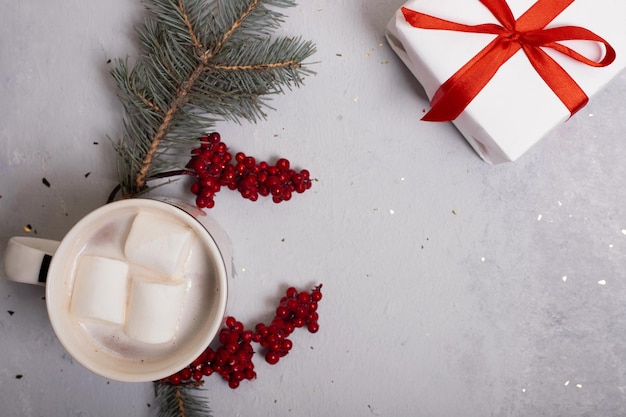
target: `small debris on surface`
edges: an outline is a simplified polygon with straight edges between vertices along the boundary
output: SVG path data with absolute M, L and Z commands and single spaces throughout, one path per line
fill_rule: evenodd
M 43 179 L 42 177 L 42 182 L 45 186 L 49 188 L 51 185 L 49 181 L 44 177 Z

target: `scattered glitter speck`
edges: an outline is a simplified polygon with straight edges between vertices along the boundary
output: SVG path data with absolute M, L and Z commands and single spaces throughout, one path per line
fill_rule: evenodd
M 599 286 L 600 285 L 604 285 L 603 286 L 607 284 L 607 281 L 605 280 L 602 280 L 598 281 Z
M 395 214 L 395 211 L 392 209 L 390 209 L 389 212 L 391 215 Z
M 354 99 L 355 102 L 357 102 L 359 98 L 358 96 L 355 96 Z
M 590 112 L 589 117 L 594 117 L 594 115 L 595 114 L 591 113 Z
M 537 221 L 541 221 L 543 216 L 540 214 L 539 216 L 538 214 Z
M 570 383 L 570 382 L 568 379 L 564 384 L 564 386 L 568 386 Z
M 608 248 L 612 248 L 615 246 L 612 244 L 607 245 L 610 247 Z
M 560 206 L 562 206 L 562 202 L 561 201 L 557 201 L 557 204 Z
M 405 181 L 405 178 L 403 177 L 399 180 L 401 181 Z M 624 230 L 623 231 L 624 233 Z
M 626 229 L 623 229 L 621 230 L 622 234 L 626 235 Z
M 246 272 L 246 268 L 244 266 L 241 270 L 242 272 Z
M 577 389 L 578 388 L 582 388 L 582 384 L 576 384 Z
M 566 282 L 568 278 L 567 276 L 563 276 L 562 278 L 563 282 Z
M 526 389 L 524 388 L 522 388 L 522 392 L 525 393 L 526 391 Z
M 485 262 L 486 258 L 485 257 L 481 257 L 481 262 Z

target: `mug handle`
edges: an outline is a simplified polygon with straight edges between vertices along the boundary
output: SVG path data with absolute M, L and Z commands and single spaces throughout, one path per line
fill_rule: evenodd
M 45 286 L 49 264 L 60 243 L 57 241 L 45 239 L 29 237 L 11 237 L 8 242 L 4 256 L 4 269 L 6 278 L 10 280 L 18 282 Z

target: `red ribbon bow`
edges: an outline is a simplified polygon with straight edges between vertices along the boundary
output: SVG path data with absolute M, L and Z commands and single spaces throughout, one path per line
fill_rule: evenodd
M 585 64 L 595 67 L 604 67 L 612 63 L 616 56 L 615 51 L 607 41 L 585 28 L 574 26 L 565 26 L 546 29 L 544 27 L 576 0 L 539 0 L 516 21 L 505 0 L 480 0 L 491 12 L 502 25 L 494 24 L 467 25 L 449 21 L 414 11 L 403 7 L 402 12 L 408 23 L 417 28 L 491 34 L 498 36 L 443 84 L 439 88 L 431 100 L 431 110 L 421 119 L 428 121 L 450 121 L 455 119 L 487 84 L 501 66 L 519 50 L 523 49 L 533 67 L 546 83 L 565 105 L 572 114 L 581 109 L 588 101 L 587 95 L 565 70 L 541 48 L 551 48 Z M 584 40 L 593 41 L 603 44 L 606 50 L 604 58 L 600 61 L 594 61 L 557 42 L 564 40 Z

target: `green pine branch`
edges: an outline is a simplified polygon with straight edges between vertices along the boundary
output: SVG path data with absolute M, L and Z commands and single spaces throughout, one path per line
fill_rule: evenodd
M 116 145 L 120 186 L 124 197 L 131 197 L 145 190 L 147 181 L 167 172 L 181 169 L 181 155 L 186 156 L 197 139 L 211 129 L 217 121 L 257 121 L 266 117 L 267 97 L 301 85 L 303 77 L 311 73 L 303 62 L 315 52 L 315 45 L 299 38 L 273 37 L 272 34 L 286 18 L 278 9 L 295 5 L 294 0 L 145 0 L 149 17 L 138 32 L 140 41 L 140 57 L 132 69 L 125 60 L 119 60 L 111 73 L 118 85 L 120 98 L 125 110 L 124 135 Z
M 155 405 L 157 409 L 159 417 L 211 417 L 211 412 L 206 399 L 201 397 L 202 390 L 193 386 L 176 386 L 167 384 L 155 383 Z

